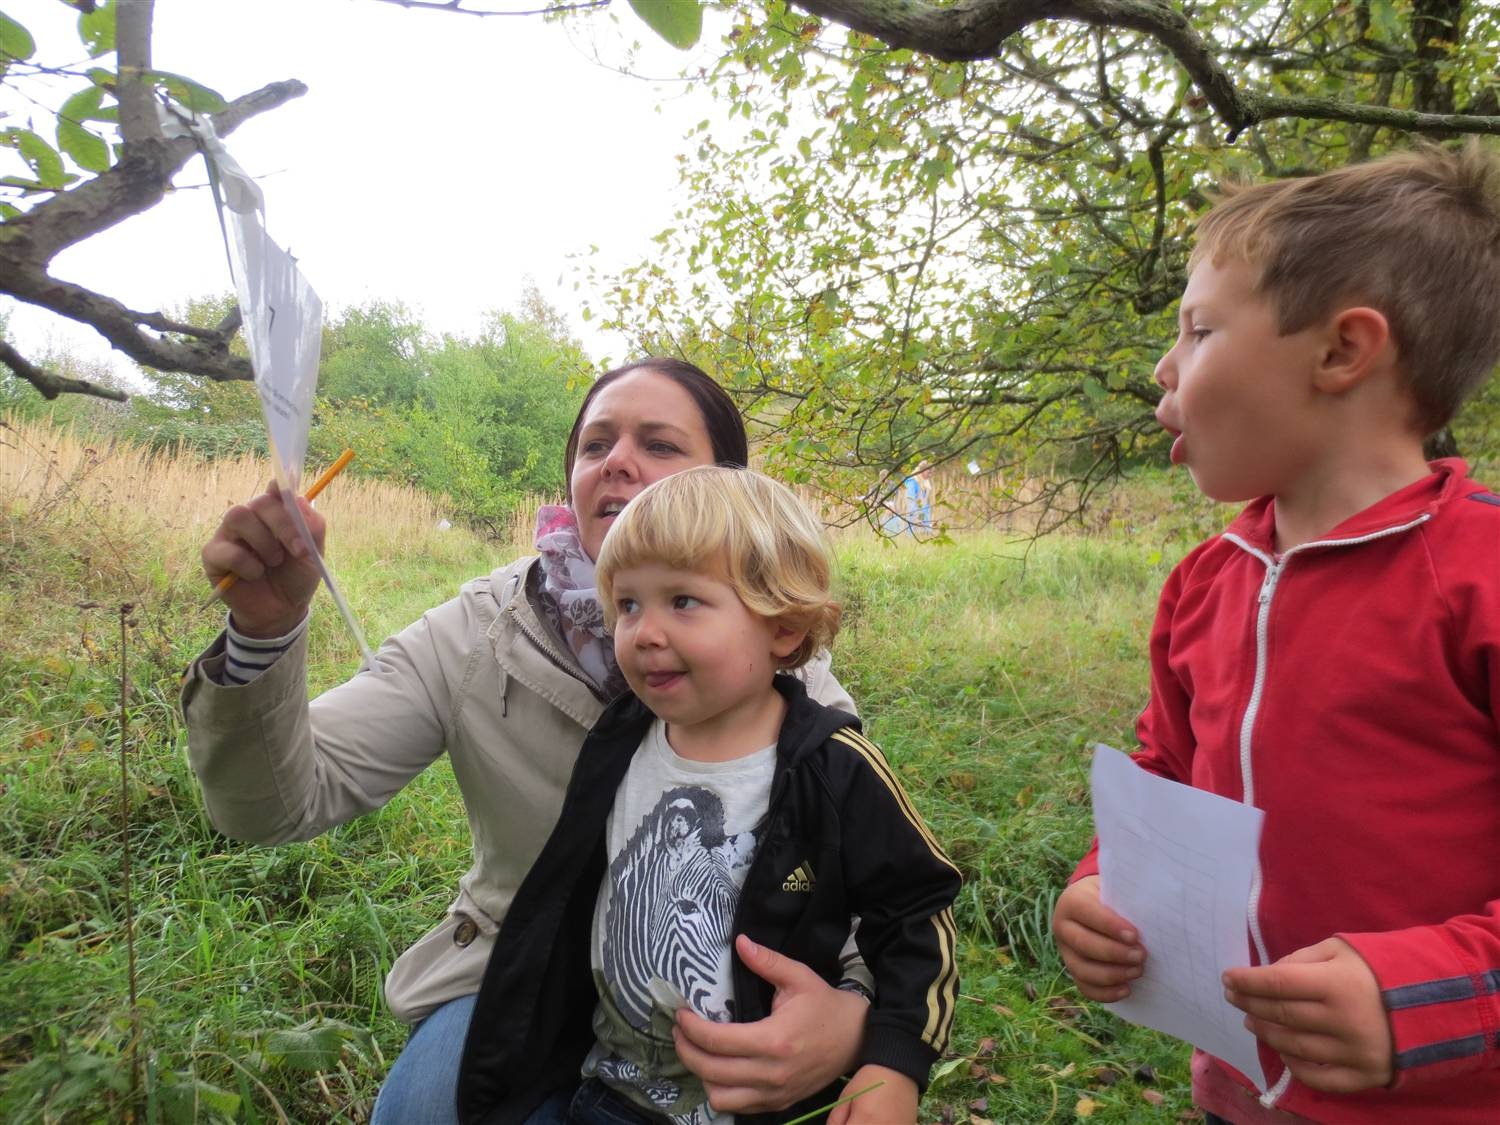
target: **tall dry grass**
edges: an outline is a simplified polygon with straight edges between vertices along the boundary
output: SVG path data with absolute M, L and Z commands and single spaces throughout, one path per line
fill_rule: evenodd
M 65 507 L 93 509 L 102 521 L 107 513 L 148 515 L 155 532 L 198 534 L 217 525 L 226 510 L 263 490 L 272 474 L 271 466 L 260 457 L 207 460 L 182 447 L 158 451 L 126 442 L 88 440 L 64 428 L 0 417 L 0 496 L 13 508 L 43 515 Z M 416 489 L 346 473 L 318 500 L 318 509 L 354 534 L 403 541 L 414 535 L 423 536 L 443 519 L 442 501 Z
M 264 490 L 271 467 L 257 456 L 209 461 L 183 448 L 154 451 L 128 442 L 91 440 L 66 429 L 0 415 L 0 595 L 0 632 L 17 648 L 60 643 L 53 629 L 36 627 L 41 618 L 93 605 L 130 603 L 165 651 L 186 620 L 209 620 L 197 612 L 209 588 L 200 566 L 199 552 L 228 508 Z M 457 568 L 480 574 L 499 556 L 514 557 L 510 545 L 482 545 L 461 528 L 440 529 L 444 502 L 412 488 L 344 473 L 316 502 L 329 521 L 328 560 L 335 573 L 354 582 L 399 582 L 416 586 L 417 613 L 451 594 L 421 576 Z

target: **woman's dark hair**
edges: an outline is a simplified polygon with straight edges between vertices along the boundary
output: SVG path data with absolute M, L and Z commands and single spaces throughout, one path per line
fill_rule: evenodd
M 569 496 L 571 500 L 571 473 L 576 457 L 580 429 L 596 395 L 609 384 L 633 372 L 646 370 L 671 380 L 688 393 L 698 408 L 710 440 L 714 461 L 721 465 L 743 467 L 748 465 L 748 440 L 742 416 L 730 397 L 718 383 L 694 364 L 676 358 L 648 357 L 607 371 L 590 388 L 577 414 L 565 447 L 564 473 Z

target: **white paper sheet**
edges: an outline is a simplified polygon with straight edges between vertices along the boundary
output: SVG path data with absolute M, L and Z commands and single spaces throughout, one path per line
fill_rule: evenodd
M 1264 814 L 1258 809 L 1154 775 L 1135 766 L 1126 753 L 1096 744 L 1091 773 L 1095 827 L 1100 842 L 1101 894 L 1104 903 L 1132 923 L 1148 953 L 1143 975 L 1132 983 L 1129 998 L 1106 1006 L 1125 1019 L 1178 1037 L 1229 1063 L 1265 1090 L 1266 1084 L 1253 1036 L 1243 1026 L 1244 1014 L 1224 1000 L 1221 974 L 1228 968 L 1249 965 L 1248 904 Z
M 295 258 L 268 237 L 263 224 L 264 198 L 257 185 L 231 157 L 205 117 L 189 116 L 161 110 L 164 133 L 171 136 L 193 133 L 198 142 L 214 183 L 246 340 L 267 427 L 274 472 L 284 504 L 362 656 L 365 668 L 374 668 L 374 658 L 360 626 L 321 554 L 296 503 L 311 423 L 318 372 L 323 308 L 320 299 L 298 269 Z

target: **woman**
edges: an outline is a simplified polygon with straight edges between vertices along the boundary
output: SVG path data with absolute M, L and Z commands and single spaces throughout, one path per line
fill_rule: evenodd
M 746 463 L 744 423 L 725 392 L 693 364 L 650 358 L 610 371 L 590 388 L 566 445 L 569 508 L 542 510 L 537 556 L 526 556 L 476 581 L 380 647 L 376 667 L 306 703 L 306 616 L 319 580 L 274 489 L 229 511 L 202 553 L 208 579 L 239 576 L 226 595 L 232 626 L 192 665 L 183 692 L 191 759 L 213 824 L 231 836 L 263 843 L 304 839 L 379 807 L 446 750 L 463 794 L 474 843 L 474 861 L 446 918 L 397 960 L 385 984 L 392 1013 L 417 1025 L 376 1102 L 375 1125 L 454 1122 L 458 1064 L 474 1000 L 498 924 L 557 819 L 567 781 L 585 733 L 620 686 L 592 589 L 592 562 L 614 517 L 644 486 L 684 468 L 711 463 Z M 723 1111 L 778 1110 L 825 1086 L 849 1066 L 860 1038 L 867 1003 L 856 991 L 830 988 L 805 967 L 766 951 L 753 969 L 779 988 L 775 1013 L 757 1024 L 723 1025 L 682 1014 L 678 1049 Z M 815 699 L 853 710 L 823 656 L 804 677 Z M 323 519 L 303 502 L 303 514 L 321 546 Z

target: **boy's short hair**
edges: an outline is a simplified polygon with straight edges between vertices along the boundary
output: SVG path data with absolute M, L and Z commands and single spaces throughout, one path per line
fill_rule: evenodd
M 1228 188 L 1197 227 L 1197 244 L 1188 263 L 1239 261 L 1262 270 L 1257 289 L 1275 305 L 1282 334 L 1300 331 L 1356 303 L 1373 307 L 1387 318 L 1424 435 L 1445 426 L 1464 399 L 1486 379 L 1500 358 L 1500 160 L 1478 140 L 1451 151 L 1424 143 L 1409 151 L 1313 176 Z
M 654 563 L 723 577 L 752 613 L 807 632 L 800 646 L 780 663 L 786 670 L 800 667 L 821 649 L 830 645 L 838 629 L 841 611 L 831 592 L 832 559 L 822 525 L 786 486 L 748 469 L 700 466 L 660 479 L 637 495 L 616 518 L 605 539 L 596 566 L 597 591 L 607 624 L 614 626 L 613 578 L 621 569 Z

